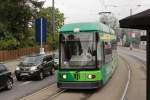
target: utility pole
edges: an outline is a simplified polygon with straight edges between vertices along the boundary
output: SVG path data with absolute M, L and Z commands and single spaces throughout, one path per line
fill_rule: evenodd
M 132 30 L 130 30 L 130 50 L 132 50 L 132 45 L 133 47 L 132 42 Z M 132 7 L 130 10 L 130 16 L 132 16 Z
M 54 0 L 52 0 L 52 32 L 53 36 L 52 39 L 54 44 L 54 40 L 55 30 L 55 18 L 54 9 L 55 11 L 54 6 Z M 53 47 L 53 49 L 54 49 L 54 48 Z
M 55 42 L 55 38 L 54 40 L 55 36 L 55 16 L 54 11 L 55 13 L 54 9 L 55 11 L 54 4 L 54 0 L 52 0 L 52 48 L 53 54 L 52 57 L 54 62 L 54 54 L 55 46 L 54 48 L 55 44 L 54 45 Z
M 111 14 L 111 12 L 99 12 L 98 14 L 100 15 L 105 14 Z M 106 22 L 103 23 L 106 24 Z
M 132 14 L 132 7 L 130 10 L 130 17 Z

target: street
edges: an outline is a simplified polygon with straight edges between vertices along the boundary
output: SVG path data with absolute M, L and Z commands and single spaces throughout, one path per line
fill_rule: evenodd
M 149 50 L 150 42 L 150 8 L 149 10 L 150 0 L 131 0 L 133 1 L 126 0 L 122 1 L 98 0 L 90 1 L 92 0 L 65 0 L 65 2 L 61 0 L 4 0 L 0 2 L 0 14 L 1 12 L 0 21 L 0 100 L 143 100 L 150 99 L 150 88 L 148 88 L 150 72 L 149 58 L 150 48 Z
M 4 90 L 1 90 L 0 92 L 0 96 L 1 100 L 18 100 L 20 98 L 33 93 L 36 91 L 38 91 L 38 90 L 43 88 L 54 83 L 55 81 L 55 76 L 49 76 L 51 77 L 47 77 L 41 81 L 32 80 L 28 80 L 20 81 L 15 80 L 14 83 L 13 89 L 8 91 Z
M 72 100 L 97 100 L 101 98 L 103 100 L 122 100 L 122 98 L 126 99 L 127 100 L 146 100 L 146 67 L 145 63 L 146 59 L 146 55 L 145 51 L 140 50 L 136 50 L 130 51 L 129 48 L 124 48 L 120 47 L 122 48 L 118 48 L 118 62 L 119 60 L 118 66 L 115 72 L 110 80 L 103 88 L 95 90 L 62 90 L 57 88 L 55 75 L 46 77 L 44 80 L 40 81 L 35 80 L 31 80 L 17 81 L 15 78 L 14 85 L 13 89 L 9 91 L 3 90 L 0 91 L 0 96 L 1 100 L 46 100 L 44 99 L 51 100 L 70 100 L 70 96 Z M 15 67 L 19 62 L 19 60 L 12 60 L 14 61 L 9 61 L 5 63 L 12 72 L 14 72 Z M 128 65 L 130 67 L 131 73 L 129 77 L 129 72 Z M 128 86 L 127 84 L 128 80 L 129 82 Z M 124 90 L 127 88 L 127 91 Z M 130 81 L 129 79 L 130 76 Z

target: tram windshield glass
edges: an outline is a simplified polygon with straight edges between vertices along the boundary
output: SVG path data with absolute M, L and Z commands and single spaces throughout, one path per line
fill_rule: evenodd
M 61 66 L 63 69 L 66 68 L 86 68 L 88 69 L 95 68 L 96 63 L 95 59 L 96 61 L 96 37 L 94 33 L 85 33 L 81 32 L 83 33 L 71 34 L 72 33 L 68 34 L 63 34 L 61 37 Z

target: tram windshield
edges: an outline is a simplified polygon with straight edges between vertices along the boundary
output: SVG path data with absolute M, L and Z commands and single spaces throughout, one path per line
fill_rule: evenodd
M 61 67 L 64 68 L 89 68 L 87 69 L 95 68 L 96 63 L 95 59 L 96 61 L 96 40 L 95 36 L 96 37 L 94 33 L 85 33 L 81 32 L 83 33 L 71 34 L 63 34 L 61 38 Z

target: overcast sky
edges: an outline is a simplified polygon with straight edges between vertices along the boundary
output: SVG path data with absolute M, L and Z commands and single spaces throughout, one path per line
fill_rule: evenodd
M 66 18 L 65 23 L 80 22 L 87 22 L 98 21 L 100 16 L 99 17 L 98 13 L 104 11 L 109 11 L 113 13 L 118 19 L 121 19 L 130 15 L 130 10 L 131 8 L 133 12 L 131 13 L 135 14 L 139 12 L 143 11 L 150 8 L 150 0 L 55 0 L 55 6 L 57 9 L 58 7 L 60 11 L 63 12 Z M 52 6 L 52 0 L 46 0 L 44 7 Z M 142 6 L 137 6 L 140 5 Z

